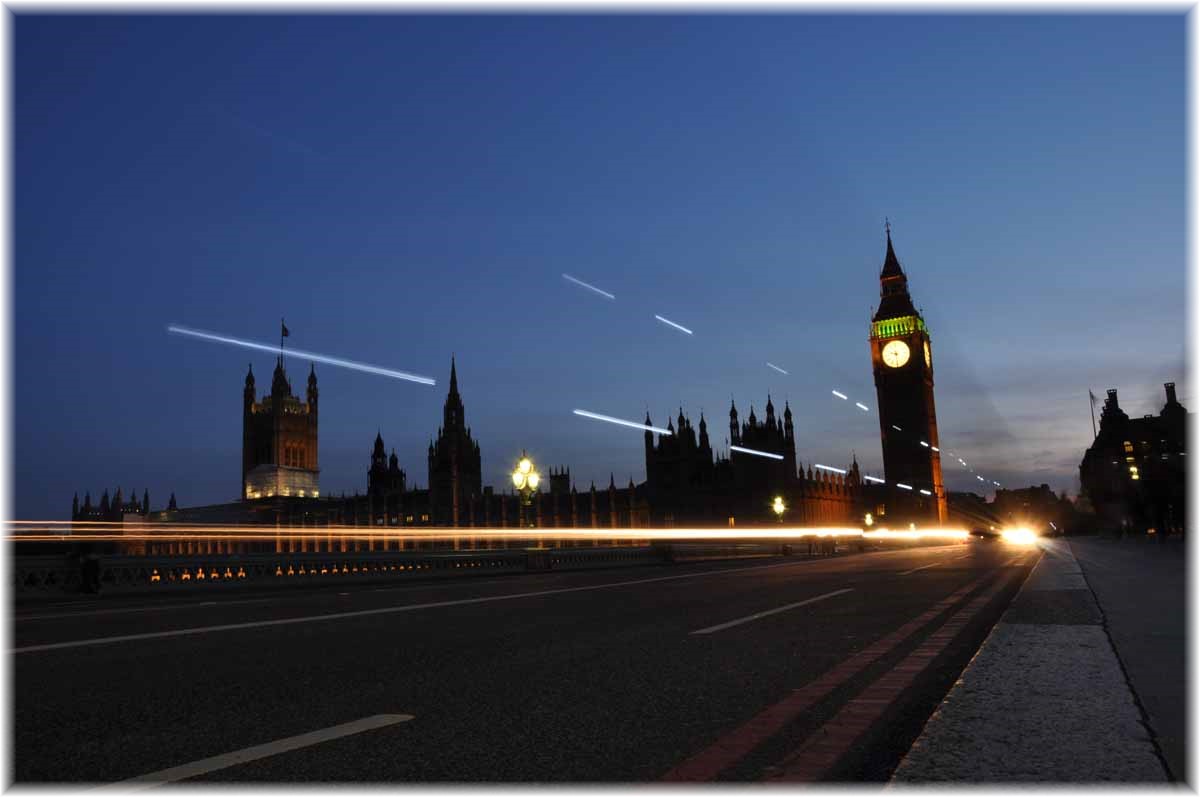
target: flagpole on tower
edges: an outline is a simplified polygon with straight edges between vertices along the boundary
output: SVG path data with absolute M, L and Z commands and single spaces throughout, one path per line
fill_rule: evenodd
M 284 350 L 283 339 L 290 334 L 286 326 L 284 319 L 281 316 L 281 326 L 280 349 L 280 361 L 281 367 L 283 362 Z
M 1091 408 L 1091 414 L 1093 427 L 1094 441 L 1098 436 L 1095 417 L 1095 404 L 1097 399 L 1089 388 L 1089 396 Z

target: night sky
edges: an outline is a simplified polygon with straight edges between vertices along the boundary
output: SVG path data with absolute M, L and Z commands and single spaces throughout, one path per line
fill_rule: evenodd
M 705 412 L 715 447 L 724 447 L 731 394 L 742 414 L 791 401 L 801 462 L 845 466 L 855 451 L 867 473 L 881 473 L 878 418 L 852 404 L 876 405 L 867 340 L 889 217 L 896 249 L 931 330 L 941 444 L 1007 487 L 1043 483 L 1075 493 L 1079 461 L 1091 438 L 1087 391 L 1117 387 L 1131 417 L 1160 410 L 1163 381 L 1178 381 L 1185 405 L 1185 27 L 1184 16 L 709 16 L 32 17 L 14 17 L 14 310 L 15 516 L 67 518 L 73 492 L 149 488 L 154 507 L 235 501 L 240 484 L 242 382 L 252 361 L 260 392 L 269 389 L 272 356 L 166 334 L 171 322 L 273 343 L 286 316 L 293 346 L 436 377 L 435 388 L 319 365 L 321 492 L 362 491 L 377 429 L 415 483 L 427 486 L 426 447 L 439 426 L 453 352 L 469 425 L 482 446 L 484 482 L 502 488 L 522 447 L 543 467 L 569 465 L 578 487 L 645 479 L 641 433 L 572 416 L 574 407 L 636 420 Z M 946 464 L 948 489 L 977 488 L 974 478 Z M 561 279 L 563 271 L 617 295 L 613 302 Z M 294 390 L 302 396 L 308 362 L 287 360 Z M 695 330 L 690 337 L 654 320 L 657 313 Z

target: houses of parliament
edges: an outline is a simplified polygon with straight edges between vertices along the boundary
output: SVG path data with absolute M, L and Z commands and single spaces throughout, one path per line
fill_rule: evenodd
M 768 394 L 761 419 L 752 405 L 743 420 L 734 402 L 728 413 L 729 452 L 714 451 L 703 413 L 695 423 L 681 411 L 667 422 L 668 434 L 655 435 L 649 413 L 644 434 L 645 482 L 575 485 L 567 467 L 549 469 L 547 490 L 537 492 L 526 508 L 515 494 L 483 484 L 480 442 L 472 435 L 453 357 L 441 425 L 427 450 L 427 488 L 412 486 L 394 451 L 389 454 L 381 434 L 375 436 L 366 469 L 365 491 L 351 496 L 322 495 L 319 484 L 318 381 L 314 366 L 309 368 L 304 399 L 295 395 L 281 355 L 275 362 L 269 393 L 259 398 L 252 365 L 243 384 L 242 466 L 238 501 L 210 506 L 178 507 L 173 493 L 166 510 L 150 510 L 148 495 L 125 502 L 119 488 L 111 501 L 106 490 L 99 505 L 73 500 L 72 520 L 133 520 L 170 523 L 235 523 L 295 527 L 337 525 L 399 527 L 445 527 L 634 528 L 688 526 L 749 526 L 777 522 L 770 505 L 774 496 L 784 497 L 789 525 L 860 525 L 867 512 L 883 520 L 940 524 L 948 518 L 938 453 L 929 331 L 907 292 L 907 279 L 894 252 L 888 228 L 886 254 L 880 276 L 880 304 L 871 321 L 869 342 L 877 392 L 886 482 L 903 481 L 914 489 L 905 494 L 888 485 L 865 481 L 853 456 L 841 473 L 804 466 L 798 459 L 792 410 L 785 401 L 781 414 Z M 916 437 L 934 446 L 916 446 Z

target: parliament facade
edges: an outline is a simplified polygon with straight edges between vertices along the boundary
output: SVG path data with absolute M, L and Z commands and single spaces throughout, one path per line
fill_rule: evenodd
M 868 512 L 882 523 L 945 523 L 946 499 L 938 456 L 929 333 L 908 294 L 907 281 L 893 250 L 889 228 L 885 261 L 880 275 L 881 303 L 873 318 L 869 340 L 875 372 L 887 484 L 866 482 L 854 457 L 843 469 L 805 467 L 798 459 L 793 414 L 786 401 L 781 415 L 769 395 L 761 419 L 751 405 L 743 422 L 734 402 L 728 412 L 729 451 L 714 450 L 703 413 L 695 423 L 681 411 L 667 422 L 668 434 L 655 434 L 649 413 L 644 434 L 645 482 L 618 485 L 611 474 L 607 485 L 581 487 L 572 481 L 569 468 L 551 468 L 544 489 L 525 507 L 517 494 L 482 483 L 481 448 L 468 423 L 453 357 L 441 425 L 427 450 L 427 488 L 413 486 L 378 432 L 370 451 L 364 492 L 334 497 L 321 493 L 318 438 L 318 380 L 311 366 L 303 400 L 295 395 L 281 355 L 276 361 L 269 393 L 258 398 L 252 366 L 244 381 L 242 463 L 238 502 L 179 509 L 173 499 L 167 509 L 150 511 L 147 499 L 127 505 L 102 499 L 103 510 L 73 505 L 72 520 L 134 516 L 150 522 L 260 524 L 289 527 L 351 526 L 390 527 L 450 527 L 629 528 L 703 526 L 747 527 L 779 521 L 771 507 L 774 496 L 782 496 L 787 508 L 783 521 L 793 525 L 860 525 Z M 890 486 L 901 479 L 919 487 L 907 496 Z

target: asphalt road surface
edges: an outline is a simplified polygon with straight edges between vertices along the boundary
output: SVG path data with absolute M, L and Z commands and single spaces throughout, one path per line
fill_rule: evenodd
M 410 782 L 616 782 L 674 780 L 756 781 L 778 778 L 884 781 L 994 623 L 1040 553 L 995 542 L 969 543 L 808 560 L 774 559 L 478 578 L 394 586 L 365 586 L 210 597 L 110 597 L 17 607 L 13 624 L 14 775 L 17 782 L 75 781 Z

